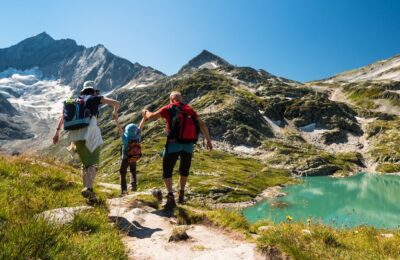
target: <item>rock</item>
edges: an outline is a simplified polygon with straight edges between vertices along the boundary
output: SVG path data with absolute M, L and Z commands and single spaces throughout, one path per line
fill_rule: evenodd
M 187 233 L 185 232 L 189 229 L 188 228 L 187 226 L 178 226 L 174 228 L 173 228 L 171 236 L 169 238 L 168 242 L 174 242 L 185 241 L 189 239 L 189 237 Z
M 314 123 L 316 128 L 321 128 L 331 130 L 336 128 L 338 129 L 347 131 L 357 136 L 362 135 L 363 132 L 355 117 L 357 113 L 347 105 L 343 103 L 339 103 L 329 100 L 325 95 L 307 95 L 292 102 L 290 106 L 286 107 L 284 114 L 285 118 L 292 120 L 296 127 L 303 127 Z
M 394 236 L 394 235 L 390 233 L 385 233 L 387 234 L 384 233 L 379 235 L 381 236 L 379 237 L 388 238 L 393 238 Z
M 89 206 L 80 206 L 76 207 L 67 207 L 54 209 L 43 212 L 38 215 L 40 217 L 48 221 L 49 222 L 61 225 L 64 225 L 72 222 L 75 216 L 79 213 L 93 209 L 93 207 Z
M 141 215 L 145 213 L 145 211 L 143 209 L 139 208 L 134 208 L 132 211 L 133 214 L 137 215 Z
M 159 203 L 161 203 L 163 198 L 162 195 L 162 191 L 159 189 L 153 189 L 151 192 L 152 196 L 156 198 L 157 199 Z
M 341 170 L 339 169 L 341 168 L 335 165 L 322 165 L 316 168 L 313 168 L 306 170 L 300 172 L 302 176 L 326 176 L 334 174 L 337 170 Z
M 327 131 L 322 134 L 322 139 L 323 137 L 324 144 L 329 145 L 335 143 L 345 143 L 348 141 L 347 132 L 338 128 L 335 128 L 335 129 Z
M 303 229 L 302 232 L 303 235 L 312 235 L 311 231 L 307 229 Z
M 289 205 L 288 203 L 280 201 L 274 201 L 271 203 L 271 207 L 276 208 L 283 209 L 288 207 Z
M 263 249 L 263 255 L 267 256 L 266 257 L 265 259 L 268 260 L 287 260 L 291 259 L 290 256 L 289 256 L 283 252 L 278 248 L 274 246 L 268 246 L 267 248 Z
M 275 228 L 274 226 L 269 225 L 267 226 L 261 226 L 256 230 L 259 232 L 264 232 L 272 230 L 276 229 Z

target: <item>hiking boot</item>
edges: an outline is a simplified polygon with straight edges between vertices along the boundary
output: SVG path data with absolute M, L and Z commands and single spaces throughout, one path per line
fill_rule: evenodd
M 95 192 L 94 191 L 90 191 L 89 196 L 87 198 L 87 204 L 92 205 L 98 203 L 98 200 Z
M 133 191 L 137 191 L 137 184 L 136 183 L 132 183 L 131 186 L 131 190 Z
M 124 190 L 121 192 L 121 196 L 125 196 L 128 195 L 128 191 Z
M 88 198 L 89 197 L 91 192 L 89 188 L 85 187 L 81 190 L 81 194 L 84 198 Z
M 184 190 L 180 190 L 178 193 L 178 203 L 180 204 L 184 204 L 185 200 L 184 202 Z
M 167 201 L 165 205 L 164 204 L 164 209 L 169 210 L 175 209 L 176 205 L 175 199 L 173 194 L 168 194 L 166 197 Z

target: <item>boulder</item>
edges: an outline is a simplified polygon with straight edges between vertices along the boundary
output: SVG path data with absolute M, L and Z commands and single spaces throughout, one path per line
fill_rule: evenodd
M 291 259 L 290 256 L 283 252 L 278 248 L 274 246 L 268 246 L 267 248 L 263 249 L 263 255 L 265 255 L 265 259 L 268 260 L 287 260 Z
M 312 235 L 312 232 L 311 231 L 307 229 L 303 229 L 302 232 L 303 235 Z
M 77 207 L 66 207 L 49 210 L 41 213 L 38 216 L 42 218 L 51 223 L 62 225 L 68 224 L 72 222 L 75 216 L 79 213 L 93 209 L 93 207 L 89 206 L 79 206 Z
M 261 226 L 256 230 L 259 232 L 266 232 L 272 230 L 276 229 L 275 228 L 274 226 L 268 225 L 266 226 Z
M 186 226 L 176 226 L 178 227 L 173 228 L 171 236 L 169 238 L 168 242 L 174 242 L 185 241 L 189 239 L 190 238 L 186 232 L 188 229 L 188 227 Z
M 381 236 L 379 237 L 386 238 L 393 238 L 394 236 L 394 235 L 390 233 L 385 233 L 387 234 L 384 233 L 379 235 Z

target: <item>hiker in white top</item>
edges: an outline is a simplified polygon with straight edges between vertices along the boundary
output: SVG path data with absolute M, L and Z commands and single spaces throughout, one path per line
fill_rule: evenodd
M 85 83 L 78 99 L 72 100 L 68 100 L 65 102 L 63 114 L 58 124 L 56 133 L 53 138 L 53 143 L 57 144 L 59 140 L 59 136 L 62 124 L 64 126 L 64 130 L 68 131 L 67 141 L 75 147 L 77 152 L 82 163 L 82 173 L 83 185 L 84 187 L 81 193 L 84 197 L 88 199 L 88 203 L 92 204 L 97 201 L 93 188 L 94 181 L 96 174 L 100 158 L 100 147 L 103 142 L 100 129 L 97 125 L 97 117 L 99 113 L 99 106 L 102 104 L 107 104 L 113 106 L 112 118 L 116 121 L 119 134 L 122 135 L 122 129 L 118 121 L 118 112 L 120 105 L 118 101 L 98 95 L 99 93 L 94 87 L 94 82 L 90 81 Z M 71 118 L 68 114 L 67 104 L 72 105 L 73 108 L 77 107 L 77 110 L 73 110 L 74 117 L 72 121 Z M 83 115 L 83 111 L 88 113 L 88 115 Z M 83 118 L 78 118 L 78 114 Z

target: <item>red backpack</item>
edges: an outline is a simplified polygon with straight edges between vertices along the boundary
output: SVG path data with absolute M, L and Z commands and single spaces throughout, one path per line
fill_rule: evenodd
M 126 151 L 126 157 L 129 163 L 133 163 L 138 161 L 141 157 L 142 156 L 141 149 L 141 144 L 135 140 L 131 140 L 133 141 L 129 141 L 128 144 Z
M 168 140 L 174 140 L 180 143 L 197 143 L 200 130 L 199 122 L 195 113 L 191 107 L 185 104 L 181 103 L 177 105 L 172 105 L 169 110 L 170 116 L 170 121 L 169 128 L 167 136 L 168 136 Z

